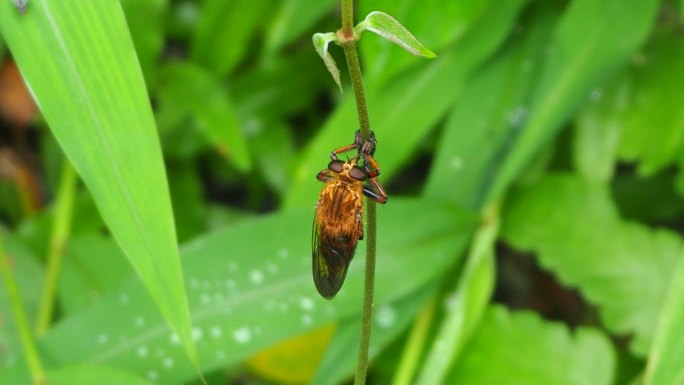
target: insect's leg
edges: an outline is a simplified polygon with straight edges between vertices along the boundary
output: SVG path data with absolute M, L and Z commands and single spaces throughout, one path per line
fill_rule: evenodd
M 331 154 L 330 153 L 330 158 L 333 160 L 338 160 L 338 159 L 337 155 L 343 153 L 350 151 L 357 148 L 359 146 L 355 143 L 349 145 L 343 146 L 333 150 Z
M 384 204 L 387 202 L 388 197 L 384 190 L 376 178 L 370 178 L 367 183 L 363 187 L 363 193 L 370 199 L 379 203 Z
M 370 154 L 363 154 L 364 159 L 365 161 L 364 168 L 370 178 L 374 178 L 380 175 L 381 170 L 379 165 Z

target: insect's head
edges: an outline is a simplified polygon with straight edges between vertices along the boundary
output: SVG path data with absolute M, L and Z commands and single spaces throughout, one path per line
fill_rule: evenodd
M 364 181 L 368 179 L 368 175 L 366 171 L 360 167 L 356 166 L 356 160 L 359 156 L 356 156 L 350 160 L 346 161 L 338 160 L 333 160 L 329 162 L 328 169 L 338 174 L 348 175 L 351 178 L 358 181 Z

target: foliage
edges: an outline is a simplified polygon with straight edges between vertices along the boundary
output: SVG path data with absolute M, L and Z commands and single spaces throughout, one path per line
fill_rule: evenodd
M 344 287 L 332 302 L 318 297 L 311 281 L 311 220 L 320 184 L 313 177 L 326 166 L 331 149 L 350 143 L 357 128 L 353 96 L 343 67 L 338 88 L 311 45 L 312 34 L 339 29 L 339 2 L 295 0 L 281 2 L 207 0 L 29 1 L 22 14 L 13 1 L 0 2 L 0 85 L 18 84 L 15 61 L 29 89 L 0 87 L 0 238 L 20 294 L 0 293 L 0 383 L 21 384 L 31 381 L 27 362 L 41 361 L 51 384 L 108 383 L 198 384 L 200 372 L 209 383 L 342 384 L 354 370 L 362 293 L 364 248 L 359 246 Z M 357 2 L 355 26 L 366 30 L 359 42 L 370 120 L 379 142 L 375 154 L 390 201 L 378 210 L 378 262 L 369 384 L 679 384 L 683 381 L 684 257 L 681 220 L 684 216 L 684 115 L 678 98 L 684 77 L 683 3 L 672 0 L 462 0 L 378 0 Z M 438 57 L 422 61 L 381 36 L 405 29 Z M 49 325 L 44 335 L 20 334 L 13 320 L 20 300 L 31 326 L 47 314 Z M 318 45 L 330 63 L 342 63 L 334 32 Z M 21 93 L 33 95 L 41 113 L 34 118 L 32 107 L 16 103 Z M 69 182 L 66 164 L 73 164 L 80 182 Z M 40 304 L 52 298 L 58 307 L 54 315 Z M 71 199 L 74 207 L 66 215 L 57 202 Z M 42 288 L 54 273 L 60 278 L 53 290 Z M 26 341 L 35 340 L 37 353 L 24 353 Z

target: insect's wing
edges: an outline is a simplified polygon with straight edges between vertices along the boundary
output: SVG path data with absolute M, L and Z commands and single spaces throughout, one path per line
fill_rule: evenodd
M 314 282 L 319 293 L 326 299 L 332 299 L 340 289 L 345 279 L 349 265 L 354 254 L 357 239 L 353 236 L 347 235 L 324 234 L 321 230 L 321 226 L 314 220 L 312 243 L 312 267 Z

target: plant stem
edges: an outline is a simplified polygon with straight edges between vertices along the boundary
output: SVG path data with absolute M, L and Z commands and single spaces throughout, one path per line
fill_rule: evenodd
M 2 234 L 0 231 L 0 273 L 2 274 L 8 298 L 11 304 L 18 333 L 23 347 L 24 353 L 31 375 L 33 384 L 43 384 L 45 379 L 45 374 L 41 360 L 36 347 L 23 304 L 18 286 L 10 269 L 9 257 L 4 253 L 2 241 Z
M 342 24 L 342 30 L 344 35 L 349 36 L 353 35 L 353 0 L 342 0 L 341 12 Z
M 355 385 L 365 385 L 368 367 L 370 339 L 372 327 L 373 305 L 375 273 L 376 249 L 376 209 L 375 202 L 367 199 L 366 204 L 366 255 L 363 308 L 357 366 L 355 380 Z M 360 129 L 364 139 L 370 136 L 371 130 L 363 84 L 361 70 L 357 52 L 356 38 L 352 38 L 345 41 L 343 46 L 356 102 Z M 342 0 L 342 36 L 353 36 L 353 0 Z
M 70 227 L 73 210 L 73 204 L 76 184 L 77 180 L 75 171 L 67 159 L 65 158 L 55 207 L 54 220 L 47 258 L 46 275 L 41 296 L 36 326 L 36 335 L 41 336 L 48 330 L 53 317 L 60 271 L 63 260 L 63 251 L 70 231 Z

